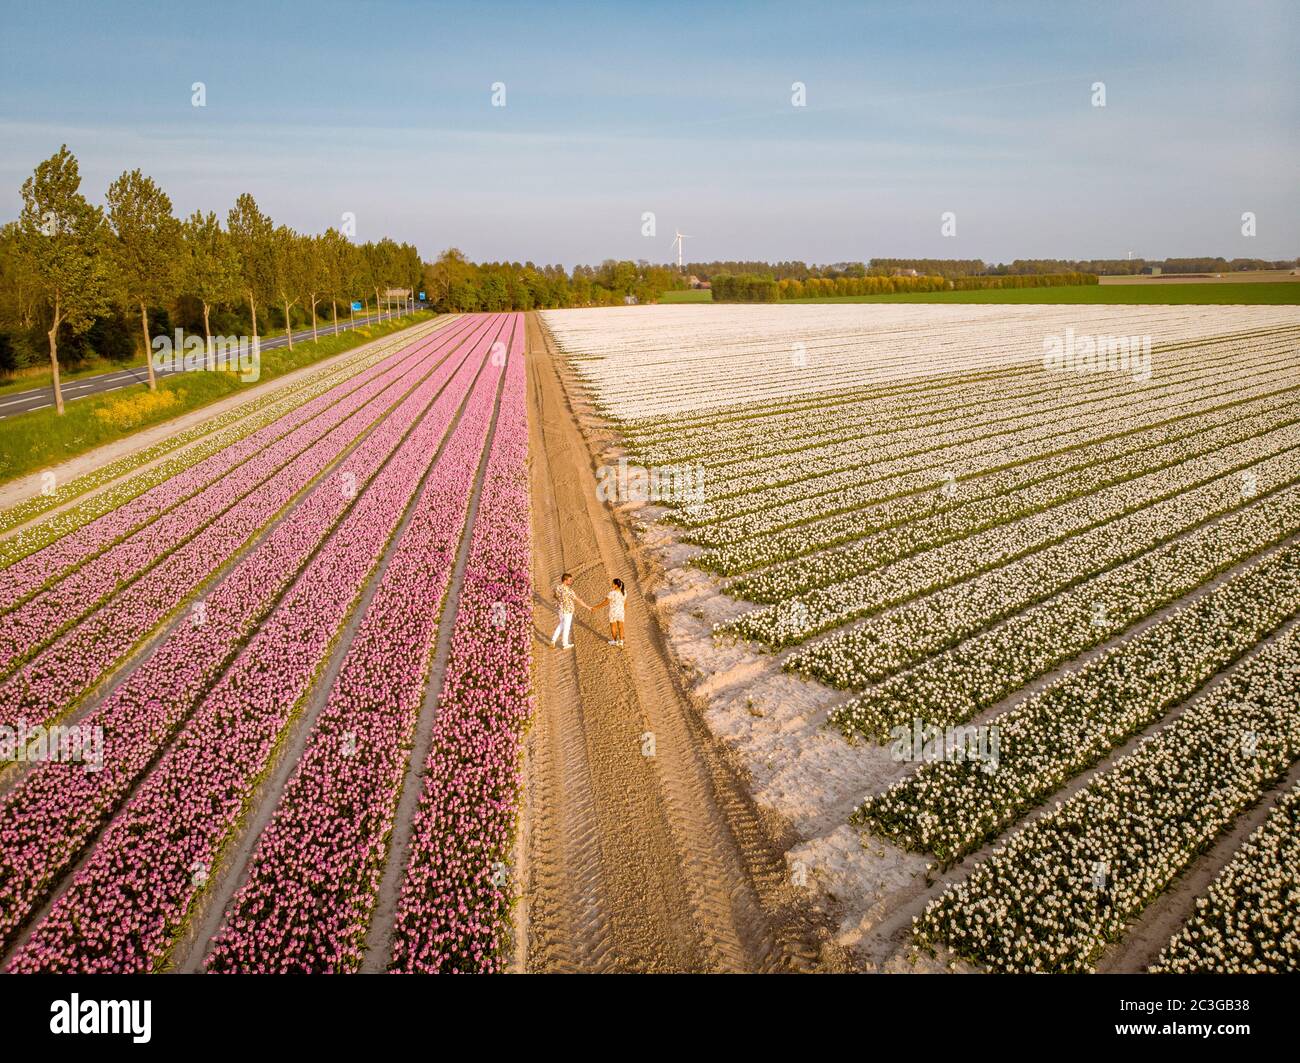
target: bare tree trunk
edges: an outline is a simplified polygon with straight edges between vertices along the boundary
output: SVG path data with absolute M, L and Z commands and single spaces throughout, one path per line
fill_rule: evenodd
M 311 306 L 313 341 L 318 340 L 317 330 L 316 297 L 313 295 Z
M 209 318 L 210 310 L 210 306 L 207 301 L 202 301 L 203 311 L 205 342 L 205 364 L 212 369 L 212 348 Z
M 147 315 L 146 304 L 142 300 L 140 304 L 142 330 L 145 348 L 145 356 L 149 386 L 150 391 L 157 391 L 157 381 L 151 355 L 152 354 Z
M 285 318 L 285 331 L 288 343 L 288 348 L 291 352 L 293 348 L 293 341 L 290 318 L 290 308 L 291 304 L 287 301 L 284 302 Z
M 255 297 L 250 293 L 249 297 L 250 305 L 252 312 L 252 345 L 254 357 L 259 360 L 257 364 L 260 364 L 260 337 L 258 331 Z
M 333 326 L 333 332 L 336 336 L 338 333 L 337 304 L 335 299 L 331 298 L 331 303 Z
M 57 415 L 63 415 L 64 409 L 57 352 L 57 333 L 60 322 L 59 309 L 59 303 L 56 297 L 53 323 L 48 335 L 52 374 L 53 390 Z

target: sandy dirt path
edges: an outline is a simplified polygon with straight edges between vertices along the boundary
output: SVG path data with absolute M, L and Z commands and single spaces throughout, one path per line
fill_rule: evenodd
M 516 917 L 517 951 L 532 971 L 767 971 L 839 966 L 824 929 L 794 889 L 782 854 L 793 838 L 754 805 L 735 761 L 714 739 L 686 694 L 648 598 L 656 578 L 612 508 L 596 499 L 594 461 L 562 378 L 566 371 L 535 314 L 528 315 L 530 452 L 533 507 L 537 715 L 528 740 L 522 900 Z M 574 650 L 553 649 L 548 641 L 555 622 L 549 592 L 565 569 L 573 572 L 579 597 L 593 604 L 602 601 L 613 576 L 627 583 L 626 650 L 610 646 L 605 616 L 578 608 Z

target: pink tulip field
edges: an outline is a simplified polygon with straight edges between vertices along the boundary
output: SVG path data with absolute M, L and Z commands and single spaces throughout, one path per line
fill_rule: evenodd
M 402 893 L 391 966 L 398 969 L 493 969 L 507 913 L 499 869 L 513 829 L 521 732 L 528 714 L 531 629 L 523 317 L 482 313 L 442 322 L 289 411 L 1 570 L 0 724 L 31 727 L 56 722 L 103 734 L 102 764 L 50 757 L 5 765 L 0 801 L 0 941 L 8 971 L 142 972 L 183 967 L 223 971 L 349 971 L 361 968 L 386 864 L 400 855 L 408 860 Z M 402 788 L 420 790 L 418 822 L 407 854 L 389 850 Z M 422 779 L 408 761 L 422 704 L 435 703 L 433 748 Z M 455 625 L 439 699 L 428 698 L 440 625 Z M 215 906 L 220 929 L 200 933 Z M 446 896 L 463 915 L 448 919 Z M 468 839 L 461 824 L 482 824 Z

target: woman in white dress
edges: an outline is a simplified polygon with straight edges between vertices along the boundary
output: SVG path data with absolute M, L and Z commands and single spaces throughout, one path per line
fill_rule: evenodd
M 599 605 L 593 607 L 593 611 L 608 607 L 612 638 L 608 639 L 610 644 L 621 647 L 624 645 L 624 627 L 626 592 L 624 582 L 616 577 L 612 582 L 612 587 L 605 601 Z

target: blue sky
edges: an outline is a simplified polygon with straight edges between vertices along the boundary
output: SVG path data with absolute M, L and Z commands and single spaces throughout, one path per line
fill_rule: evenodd
M 1168 256 L 1203 254 L 1281 258 L 1300 254 L 1300 3 L 1210 2 L 739 4 L 312 3 L 145 4 L 6 0 L 0 48 L 0 219 L 17 216 L 21 181 L 64 141 L 82 163 L 83 189 L 96 202 L 116 174 L 138 166 L 164 184 L 180 213 L 227 207 L 248 190 L 276 220 L 318 232 L 351 211 L 361 240 L 387 234 L 415 242 L 427 258 L 453 244 L 475 257 L 572 263 L 618 256 L 668 261 L 674 226 L 690 234 L 689 257 L 839 260 L 904 255 L 977 258 Z M 1241 236 L 1241 212 L 1256 212 L 1257 237 Z M 939 235 L 944 211 L 957 214 L 957 236 Z M 206 84 L 207 107 L 190 106 L 194 81 Z M 790 105 L 794 81 L 807 85 L 807 106 Z M 641 236 L 644 211 L 656 213 L 657 236 Z M 506 85 L 506 107 L 491 106 L 492 83 Z M 1106 107 L 1091 106 L 1095 81 L 1105 82 Z

